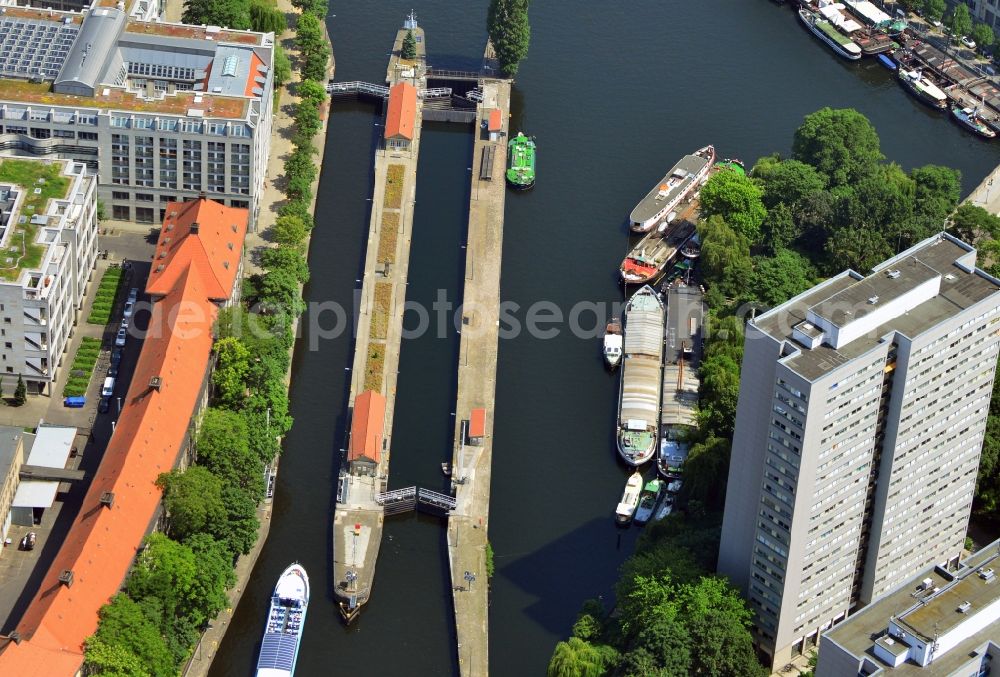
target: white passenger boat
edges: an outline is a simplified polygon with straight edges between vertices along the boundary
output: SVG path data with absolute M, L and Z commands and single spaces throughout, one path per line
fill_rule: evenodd
M 303 567 L 296 563 L 289 566 L 279 578 L 271 599 L 271 604 L 258 660 L 256 673 L 256 677 L 290 677 L 294 674 L 309 598 L 309 579 Z

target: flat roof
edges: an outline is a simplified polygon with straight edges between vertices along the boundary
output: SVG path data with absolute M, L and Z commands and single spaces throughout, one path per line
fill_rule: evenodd
M 913 338 L 960 312 L 1000 292 L 997 281 L 975 266 L 975 250 L 948 235 L 942 233 L 925 240 L 880 266 L 867 277 L 848 270 L 750 321 L 757 328 L 778 341 L 787 341 L 799 351 L 783 360 L 784 365 L 808 381 L 814 381 L 879 345 L 885 335 L 894 332 Z M 792 339 L 792 328 L 806 320 L 810 310 L 823 317 L 840 322 L 845 309 L 851 309 L 856 320 L 868 312 L 869 298 L 879 296 L 879 302 L 871 308 L 878 308 L 912 290 L 914 286 L 937 276 L 941 277 L 940 289 L 937 294 L 904 313 L 890 317 L 872 330 L 838 348 L 834 348 L 824 342 L 814 349 L 808 349 Z M 899 277 L 890 277 L 889 270 L 899 270 Z
M 42 425 L 36 429 L 34 442 L 26 462 L 29 465 L 62 469 L 66 466 L 77 432 L 76 427 L 69 427 Z
M 205 118 L 245 119 L 250 99 L 239 97 L 229 97 L 192 91 L 178 91 L 161 99 L 148 100 L 139 97 L 136 93 L 113 87 L 105 87 L 97 97 L 68 94 L 59 94 L 52 91 L 52 82 L 32 83 L 27 81 L 4 78 L 0 80 L 0 105 L 19 107 L 24 105 L 37 104 L 48 106 L 62 106 L 71 108 L 160 114 L 187 115 L 190 109 L 202 110 Z M 201 97 L 201 101 L 195 102 L 195 97 Z
M 59 481 L 23 480 L 19 484 L 11 506 L 16 507 L 39 508 L 50 508 L 54 502 L 58 489 Z
M 11 426 L 0 426 L 0 482 L 7 477 L 10 471 L 19 442 L 23 435 L 23 429 Z
M 947 674 L 970 660 L 969 652 L 986 642 L 1000 640 L 1000 624 L 994 623 L 968 637 L 924 668 L 910 661 L 894 669 L 875 658 L 872 648 L 878 635 L 886 635 L 890 619 L 931 641 L 936 631 L 940 637 L 959 623 L 970 620 L 975 613 L 1000 597 L 1000 576 L 988 584 L 976 573 L 981 567 L 991 567 L 1000 574 L 1000 556 L 997 542 L 980 550 L 962 562 L 960 570 L 952 578 L 936 566 L 926 570 L 870 604 L 822 635 L 858 658 L 867 657 L 894 674 L 906 675 Z M 930 579 L 930 589 L 939 588 L 939 593 L 925 596 L 919 588 L 925 579 Z M 965 601 L 971 602 L 969 613 L 963 614 L 956 610 Z M 903 640 L 893 640 L 898 646 Z

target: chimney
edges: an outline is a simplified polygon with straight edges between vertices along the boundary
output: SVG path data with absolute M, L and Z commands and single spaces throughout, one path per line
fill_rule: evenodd
M 200 193 L 199 191 L 199 199 L 203 200 L 207 199 L 207 194 L 205 191 L 201 191 Z
M 114 492 L 108 491 L 103 491 L 100 497 L 100 504 L 105 507 L 110 508 L 113 506 L 114 500 Z
M 198 234 L 199 232 L 199 223 L 197 222 L 193 222 L 190 226 L 190 233 L 193 234 Z
M 71 587 L 73 583 L 74 576 L 73 571 L 68 569 L 63 569 L 58 578 L 59 583 L 63 584 L 67 587 Z
M 149 388 L 154 390 L 160 391 L 162 384 L 162 378 L 159 376 L 153 376 L 150 380 L 149 384 Z

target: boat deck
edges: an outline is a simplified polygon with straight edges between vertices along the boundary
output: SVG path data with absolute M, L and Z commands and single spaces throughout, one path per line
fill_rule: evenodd
M 622 266 L 623 271 L 627 273 L 634 273 L 644 277 L 643 281 L 654 281 L 657 276 L 663 273 L 665 267 L 676 254 L 681 247 L 695 233 L 695 226 L 693 220 L 688 220 L 687 216 L 696 211 L 696 207 L 688 207 L 685 211 L 685 217 L 671 225 L 665 233 L 661 233 L 654 230 L 642 238 L 638 244 L 631 250 Z
M 696 417 L 700 382 L 698 374 L 702 353 L 704 310 L 702 293 L 697 287 L 674 285 L 667 292 L 667 319 L 665 333 L 663 388 L 661 422 L 663 426 L 693 426 L 697 424 Z
M 708 163 L 708 159 L 697 155 L 686 155 L 658 182 L 631 212 L 630 219 L 632 223 L 643 223 L 655 217 L 661 209 L 689 189 L 694 181 L 697 174 L 703 170 Z

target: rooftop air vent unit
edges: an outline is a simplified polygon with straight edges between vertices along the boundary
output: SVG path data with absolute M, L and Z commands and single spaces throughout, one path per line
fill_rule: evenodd
M 901 273 L 901 271 L 897 269 L 893 269 L 888 271 L 887 276 L 888 277 L 892 279 L 896 279 L 900 277 Z
M 968 613 L 972 606 L 970 602 L 966 601 L 960 604 L 958 608 L 958 612 L 964 614 Z
M 163 271 L 165 268 L 164 264 L 160 264 L 156 267 L 155 272 L 159 273 Z
M 59 575 L 58 580 L 59 582 L 67 587 L 71 587 L 73 583 L 74 576 L 73 571 L 68 569 L 63 569 Z
M 868 304 L 874 305 L 875 304 L 879 301 L 879 299 L 878 295 L 874 295 L 868 298 Z
M 100 497 L 100 504 L 105 507 L 110 508 L 113 506 L 114 500 L 114 492 L 108 491 L 103 491 Z
M 991 568 L 981 570 L 979 575 L 981 579 L 988 583 L 996 578 L 996 574 L 992 568 Z
M 929 590 L 932 586 L 933 582 L 931 578 L 926 578 L 922 580 L 921 587 L 922 590 Z

